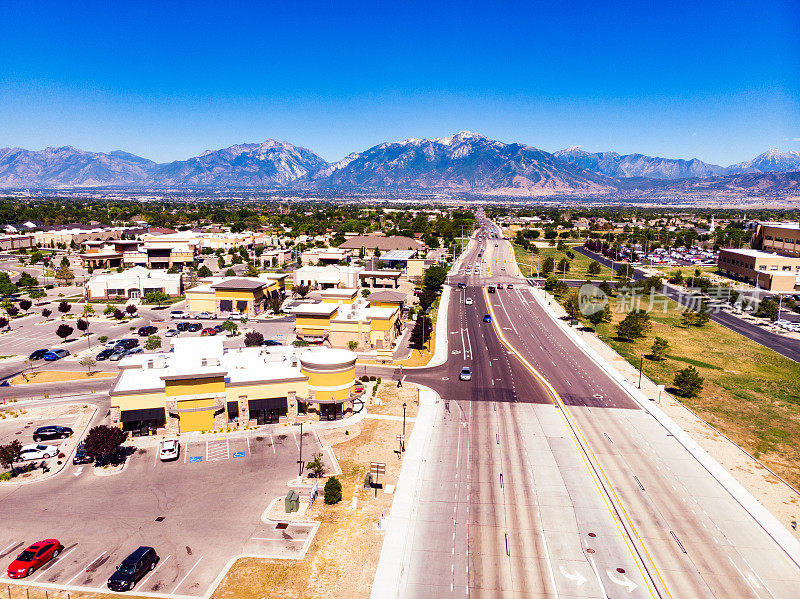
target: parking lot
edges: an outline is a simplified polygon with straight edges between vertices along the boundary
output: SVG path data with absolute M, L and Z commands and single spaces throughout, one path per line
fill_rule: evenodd
M 195 596 L 204 595 L 232 557 L 242 554 L 289 558 L 300 556 L 313 538 L 314 526 L 298 523 L 262 523 L 261 516 L 271 499 L 287 494 L 287 482 L 296 477 L 300 432 L 280 426 L 271 433 L 265 429 L 248 436 L 201 436 L 187 442 L 183 439 L 179 460 L 162 464 L 156 444 L 138 449 L 123 472 L 109 476 L 96 476 L 93 466 L 68 466 L 62 474 L 47 481 L 29 485 L 0 487 L 0 496 L 6 517 L 0 535 L 0 566 L 3 572 L 12 559 L 29 544 L 45 538 L 57 538 L 64 546 L 63 553 L 21 582 L 63 588 L 101 590 L 120 561 L 140 545 L 153 546 L 160 557 L 157 568 L 136 584 L 135 591 Z M 303 435 L 304 460 L 321 449 L 315 435 L 307 432 Z M 4 573 L 0 581 L 10 582 Z

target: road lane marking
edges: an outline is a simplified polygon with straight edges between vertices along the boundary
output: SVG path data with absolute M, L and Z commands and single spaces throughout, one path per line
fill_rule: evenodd
M 201 556 L 197 561 L 181 580 L 178 583 L 172 591 L 172 594 L 175 594 L 177 590 L 181 585 L 188 577 L 194 569 L 200 562 L 203 558 L 203 556 Z
M 149 579 L 164 563 L 170 559 L 171 555 L 170 553 L 164 560 L 160 560 L 156 568 L 155 568 L 142 580 L 140 584 L 140 588 L 144 586 Z

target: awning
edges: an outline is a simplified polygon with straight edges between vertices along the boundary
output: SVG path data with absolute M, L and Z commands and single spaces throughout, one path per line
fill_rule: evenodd
M 283 397 L 276 398 L 254 399 L 248 401 L 248 406 L 250 411 L 258 410 L 281 409 L 286 409 L 287 405 L 287 398 Z
M 165 421 L 165 408 L 147 408 L 145 409 L 129 410 L 121 411 L 120 417 L 122 422 L 130 422 L 152 420 Z

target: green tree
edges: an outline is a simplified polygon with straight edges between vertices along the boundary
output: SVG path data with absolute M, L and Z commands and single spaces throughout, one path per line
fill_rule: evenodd
M 335 476 L 330 478 L 329 478 L 324 487 L 324 503 L 329 505 L 339 503 L 342 498 L 342 487 L 340 481 Z
M 218 259 L 218 267 L 219 269 L 223 269 L 226 265 L 225 258 L 222 256 L 221 255 Z
M 348 349 L 351 351 L 356 351 L 356 350 L 358 346 L 358 342 L 353 340 L 349 340 L 351 341 L 348 341 Z
M 225 276 L 229 277 L 233 277 L 236 276 L 236 272 L 231 268 L 228 268 L 225 272 Z
M 103 311 L 103 314 L 107 316 L 113 314 L 116 308 L 111 304 L 106 304 L 106 305 Z
M 145 341 L 144 346 L 146 350 L 155 350 L 161 348 L 162 344 L 162 340 L 158 335 L 154 334 L 149 336 Z
M 423 313 L 427 312 L 435 301 L 438 295 L 434 290 L 428 288 L 424 288 L 419 296 L 419 303 Z
M 61 338 L 65 340 L 71 335 L 74 331 L 73 327 L 65 323 L 61 323 L 56 330 L 56 335 Z
M 74 274 L 70 268 L 62 264 L 58 269 L 55 274 L 55 278 L 56 278 L 66 285 L 70 281 L 71 281 L 75 278 Z
M 79 363 L 83 366 L 87 368 L 88 373 L 91 374 L 92 370 L 96 363 L 94 359 L 90 356 L 85 356 L 87 357 L 82 358 Z
M 326 469 L 323 460 L 323 453 L 313 453 L 312 458 L 306 465 L 307 469 L 313 472 L 315 477 L 318 478 L 322 477 Z
M 673 383 L 678 390 L 680 394 L 686 397 L 692 397 L 697 395 L 702 389 L 704 380 L 694 366 L 689 366 L 686 368 L 678 371 L 675 375 Z
M 211 270 L 204 264 L 202 265 L 201 265 L 197 271 L 197 276 L 203 278 L 209 277 L 213 274 Z
M 439 291 L 442 287 L 447 275 L 447 267 L 440 265 L 430 267 L 426 270 L 423 279 L 424 288 L 432 290 Z
M 651 347 L 650 352 L 652 359 L 659 361 L 664 359 L 666 355 L 669 348 L 669 344 L 667 340 L 661 337 L 655 337 L 655 338 Z
M 601 266 L 599 262 L 592 260 L 587 268 L 587 272 L 591 275 L 595 275 L 599 274 L 601 270 Z
M 547 291 L 554 291 L 559 283 L 559 279 L 553 275 L 549 275 L 545 281 L 544 289 Z
M 68 314 L 71 310 L 71 304 L 65 301 L 61 301 L 57 307 L 58 311 L 63 314 Z
M 33 287 L 38 286 L 39 283 L 37 279 L 28 273 L 27 272 L 23 272 L 20 277 L 17 283 L 17 287 Z
M 244 337 L 244 341 L 245 347 L 255 347 L 263 345 L 264 339 L 263 334 L 257 331 L 248 331 Z
M 764 317 L 774 322 L 779 318 L 779 307 L 777 303 L 771 299 L 767 298 L 760 302 L 754 316 L 760 317 Z
M 617 334 L 619 338 L 631 341 L 637 338 L 644 337 L 651 326 L 647 312 L 643 310 L 631 310 L 626 316 L 617 326 Z
M 145 303 L 149 304 L 160 305 L 167 304 L 170 300 L 170 296 L 162 291 L 153 291 L 145 295 Z
M 577 290 L 571 290 L 563 297 L 563 305 L 568 315 L 574 319 L 578 319 L 582 315 L 580 305 L 578 294 Z
M 246 268 L 244 272 L 244 275 L 248 277 L 257 277 L 259 273 L 259 271 L 254 265 L 252 262 L 248 262 Z
M 558 261 L 557 268 L 557 273 L 565 273 L 570 271 L 570 261 L 565 257 Z
M 9 295 L 13 294 L 18 293 L 19 290 L 17 286 L 11 282 L 10 278 L 8 273 L 0 271 L 0 294 L 5 295 Z
M 301 298 L 305 298 L 309 293 L 310 289 L 309 285 L 300 284 L 293 287 L 293 293 L 297 295 L 297 296 Z
M 0 446 L 0 463 L 4 468 L 11 469 L 12 475 L 14 474 L 13 468 L 13 464 L 19 461 L 21 456 L 22 444 L 18 439 L 14 439 L 10 443 Z
M 554 269 L 554 259 L 552 256 L 548 256 L 542 261 L 541 274 L 546 275 L 552 273 Z
M 589 315 L 588 319 L 593 326 L 596 332 L 598 326 L 603 322 L 610 322 L 612 319 L 612 314 L 610 306 L 607 302 L 602 310 L 599 310 Z
M 234 335 L 238 332 L 238 325 L 231 320 L 227 320 L 222 323 L 222 329 Z

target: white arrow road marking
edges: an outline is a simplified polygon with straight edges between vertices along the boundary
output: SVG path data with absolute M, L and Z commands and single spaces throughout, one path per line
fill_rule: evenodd
M 633 592 L 639 586 L 626 576 L 622 573 L 621 578 L 617 578 L 615 574 L 612 570 L 607 569 L 606 572 L 611 581 L 621 586 L 626 587 L 628 593 Z
M 74 476 L 78 476 L 82 473 L 83 469 L 83 466 L 80 466 L 74 473 L 73 471 Z
M 576 585 L 579 586 L 583 585 L 587 580 L 581 573 L 577 571 L 573 574 L 568 573 L 565 567 L 562 564 L 560 567 L 560 571 L 563 576 L 570 580 L 576 581 Z

